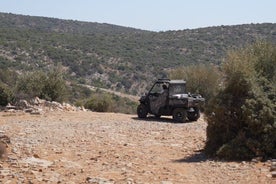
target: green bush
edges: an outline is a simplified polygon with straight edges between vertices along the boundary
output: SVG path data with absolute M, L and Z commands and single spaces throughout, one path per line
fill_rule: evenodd
M 61 102 L 65 100 L 67 96 L 67 87 L 64 79 L 63 78 L 63 73 L 59 72 L 61 71 L 56 70 L 56 71 L 49 72 L 46 78 L 46 80 L 43 86 L 42 92 L 41 94 L 41 98 L 46 99 L 52 101 L 56 101 Z
M 13 88 L 15 83 L 16 83 L 18 75 L 16 72 L 16 71 L 11 70 L 7 69 L 1 69 L 0 67 L 0 82 L 1 82 L 10 88 L 10 89 Z
M 37 96 L 40 97 L 41 97 L 41 93 L 43 92 L 43 85 L 45 84 L 46 78 L 47 77 L 44 73 L 40 72 L 33 72 L 35 73 L 30 73 L 21 75 L 16 85 L 15 95 L 17 99 L 30 99 Z
M 11 91 L 6 88 L 8 87 L 6 87 L 2 84 L 0 82 L 0 106 L 5 106 L 11 101 L 12 97 Z
M 84 103 L 84 107 L 93 111 L 100 112 L 118 112 L 123 113 L 132 114 L 136 112 L 137 103 L 130 100 L 129 99 L 120 97 L 116 95 L 98 91 L 98 92 L 95 93 L 91 95 L 92 97 Z M 77 103 L 80 105 L 80 102 Z
M 110 95 L 106 94 L 96 94 L 88 100 L 84 105 L 84 107 L 93 111 L 100 112 L 110 112 L 111 110 L 112 103 L 113 103 Z
M 209 101 L 206 110 L 206 115 L 208 123 L 207 132 L 207 140 L 205 148 L 205 152 L 210 156 L 217 156 L 221 158 L 230 160 L 243 159 L 250 159 L 254 157 L 272 158 L 276 158 L 276 124 L 275 120 L 276 112 L 275 84 L 276 62 L 276 46 L 266 43 L 261 42 L 240 50 L 229 52 L 224 64 L 223 65 L 223 71 L 225 75 L 224 87 L 220 90 L 216 96 Z
M 37 96 L 37 97 L 51 101 L 56 101 L 61 102 L 66 99 L 65 98 L 67 94 L 67 90 L 65 81 L 63 78 L 63 74 L 57 70 L 55 70 L 48 73 L 45 73 L 40 71 L 26 74 L 21 76 L 18 81 L 16 85 L 15 95 L 17 99 L 29 99 L 33 98 Z
M 183 79 L 187 82 L 186 86 L 188 92 L 201 94 L 206 100 L 207 101 L 216 94 L 217 89 L 218 91 L 219 82 L 219 78 L 220 76 L 217 67 L 210 65 L 205 65 L 202 64 L 198 65 L 193 65 L 176 69 L 169 72 L 169 75 L 170 79 Z
M 13 96 L 13 90 L 14 86 L 13 85 L 17 79 L 17 73 L 14 71 L 8 70 L 10 69 L 0 69 L 0 106 L 5 106 L 9 103 L 14 99 Z

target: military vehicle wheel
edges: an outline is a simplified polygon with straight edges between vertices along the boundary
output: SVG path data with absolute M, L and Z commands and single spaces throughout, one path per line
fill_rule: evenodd
M 184 123 L 186 121 L 187 113 L 185 109 L 180 108 L 176 108 L 175 110 L 174 108 L 173 115 L 173 120 L 177 121 L 175 122 Z
M 137 114 L 139 118 L 146 118 L 148 113 L 148 111 L 145 105 L 144 104 L 140 104 L 137 108 Z
M 189 112 L 188 110 L 187 114 L 187 118 L 191 121 L 197 121 L 200 117 L 200 110 L 198 108 L 194 108 L 194 111 L 193 112 Z

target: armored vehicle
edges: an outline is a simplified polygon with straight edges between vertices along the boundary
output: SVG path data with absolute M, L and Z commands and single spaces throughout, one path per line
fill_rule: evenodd
M 139 118 L 146 118 L 150 113 L 156 117 L 165 116 L 172 116 L 174 121 L 183 123 L 187 119 L 191 121 L 196 121 L 200 117 L 200 113 L 199 104 L 205 101 L 200 95 L 191 94 L 186 92 L 186 81 L 182 80 L 158 79 L 153 85 L 149 91 L 149 92 L 140 98 L 140 103 L 137 108 L 137 114 Z

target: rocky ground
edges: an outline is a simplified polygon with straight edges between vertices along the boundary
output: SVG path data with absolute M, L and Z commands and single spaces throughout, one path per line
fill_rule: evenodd
M 84 111 L 70 112 L 59 111 L 40 113 L 34 115 L 18 111 L 16 112 L 0 112 L 0 135 L 5 135 L 10 138 L 5 159 L 0 160 L 0 183 L 95 183 L 129 183 L 151 183 L 162 184 L 187 183 L 276 183 L 271 171 L 271 161 L 261 162 L 257 161 L 245 162 L 226 162 L 207 159 L 201 152 L 204 146 L 206 138 L 205 134 L 206 124 L 202 118 L 196 122 L 181 124 L 172 122 L 170 118 L 140 120 L 134 115 L 128 115 L 108 113 L 82 112 Z

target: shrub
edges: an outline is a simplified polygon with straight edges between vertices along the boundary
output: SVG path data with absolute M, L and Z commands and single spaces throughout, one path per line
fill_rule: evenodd
M 40 98 L 52 101 L 56 101 L 61 102 L 65 99 L 67 90 L 65 81 L 63 78 L 63 74 L 58 71 L 59 70 L 55 70 L 48 73 L 44 73 L 40 71 L 22 75 L 17 83 L 15 93 L 16 98 L 21 99 L 30 99 L 36 97 L 36 96 Z
M 199 65 L 193 65 L 185 67 L 180 68 L 170 71 L 169 75 L 171 79 L 184 79 L 187 83 L 187 90 L 188 92 L 201 94 L 206 100 L 207 101 L 212 97 L 213 97 L 218 89 L 219 83 L 219 78 L 220 76 L 217 67 L 210 65 L 205 65 L 201 64 Z
M 260 42 L 246 48 L 236 51 L 229 52 L 227 57 L 223 65 L 223 71 L 225 75 L 224 87 L 220 90 L 216 96 L 209 101 L 206 110 L 206 115 L 208 123 L 207 130 L 207 140 L 205 148 L 205 152 L 210 156 L 217 156 L 228 160 L 245 159 L 250 159 L 257 156 L 265 158 L 276 157 L 276 128 L 275 115 L 276 103 L 275 92 L 276 50 L 276 46 L 266 43 Z
M 5 106 L 11 101 L 12 97 L 10 90 L 7 89 L 4 85 L 0 83 L 0 106 Z
M 16 98 L 21 99 L 30 99 L 37 96 L 40 97 L 43 90 L 43 85 L 45 84 L 46 78 L 47 77 L 44 73 L 40 72 L 33 72 L 35 73 L 30 73 L 21 75 L 16 85 L 16 89 L 15 92 Z
M 0 82 L 1 82 L 6 85 L 10 88 L 13 88 L 15 83 L 16 83 L 18 74 L 14 71 L 7 69 L 0 69 Z
M 112 103 L 113 103 L 110 95 L 106 94 L 94 94 L 84 105 L 84 107 L 93 111 L 100 112 L 110 112 L 111 110 Z
M 41 94 L 41 98 L 46 99 L 52 101 L 56 101 L 61 102 L 66 99 L 67 93 L 67 87 L 64 79 L 63 78 L 63 73 L 57 70 L 55 71 L 49 72 L 46 78 L 46 80 L 43 86 Z
M 132 114 L 136 112 L 137 103 L 130 100 L 129 99 L 120 97 L 116 95 L 103 92 L 99 91 L 95 92 L 97 93 L 92 94 L 92 96 L 89 100 L 84 103 L 84 107 L 93 111 L 100 112 L 118 112 L 123 113 Z M 78 104 L 80 105 L 81 103 L 79 102 Z
M 17 79 L 17 73 L 8 69 L 0 69 L 0 106 L 5 106 L 9 103 L 13 101 L 13 94 L 14 86 L 13 86 Z

